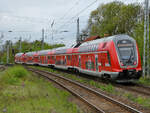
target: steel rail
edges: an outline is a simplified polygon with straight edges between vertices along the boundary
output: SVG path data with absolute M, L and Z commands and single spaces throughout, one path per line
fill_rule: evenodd
M 130 112 L 137 113 L 141 113 L 143 112 L 139 111 L 136 109 L 127 105 L 112 98 L 108 96 L 93 89 L 86 86 L 84 86 L 84 85 L 69 79 L 59 75 L 52 73 L 47 71 L 39 70 L 36 69 L 36 70 L 32 68 L 33 69 L 29 69 L 29 70 L 34 71 L 36 71 L 36 73 L 40 73 L 38 74 L 43 75 L 44 77 L 44 73 L 53 75 L 54 76 L 58 77 L 72 83 L 81 87 L 91 92 L 96 94 L 96 95 L 100 96 L 105 99 L 121 107 L 122 108 L 123 108 L 128 111 Z M 63 87 L 65 86 L 60 85 Z M 100 110 L 102 113 L 103 111 Z M 43 73 L 41 74 L 40 72 L 41 72 Z M 95 108 L 96 109 L 98 110 L 99 109 Z M 60 84 L 59 82 L 58 84 Z
M 121 85 L 119 85 L 110 81 L 109 83 L 111 82 L 114 87 L 121 88 L 125 90 L 135 92 L 145 96 L 150 96 L 150 87 L 139 84 L 134 84 L 137 86 L 142 87 L 148 90 L 146 91 L 147 90 L 142 91 L 144 90 L 140 90 L 137 88 L 138 89 L 134 89 L 134 87 L 129 87 Z M 66 71 L 62 70 L 57 69 L 57 70 L 62 72 L 69 73 L 69 74 L 73 72 L 68 72 L 65 70 Z M 94 79 L 93 80 L 99 81 L 97 82 L 101 82 L 105 84 L 109 84 L 108 83 L 105 83 L 105 82 L 101 80 L 101 81 Z M 90 79 L 92 79 L 91 76 Z M 93 76 L 92 75 L 92 77 L 93 77 Z M 87 78 L 87 77 L 86 76 L 86 78 Z M 89 79 L 89 78 L 88 77 L 88 79 Z
M 118 85 L 115 84 L 114 86 L 119 88 L 123 88 L 122 89 L 134 92 L 136 92 L 142 95 L 149 96 L 150 96 L 150 92 L 147 90 L 148 91 L 143 90 L 139 90 L 139 88 L 135 88 L 133 87 L 135 86 L 131 87 L 126 86 Z M 142 87 L 140 86 L 139 86 L 137 87 Z M 145 87 L 144 87 L 142 88 L 147 88 Z M 150 91 L 150 88 L 149 89 Z
M 76 93 L 65 86 L 59 82 L 58 82 L 55 80 L 54 80 L 47 76 L 38 72 L 38 71 L 33 70 L 29 69 L 31 71 L 39 74 L 52 81 L 59 85 L 68 91 L 72 94 L 77 97 L 81 100 L 88 104 L 89 106 L 95 110 L 96 110 L 96 113 L 106 113 L 106 112 L 96 106 L 92 104 L 81 96 L 77 93 Z
M 0 70 L 1 72 L 5 70 L 5 67 L 1 66 L 3 67 L 0 67 Z

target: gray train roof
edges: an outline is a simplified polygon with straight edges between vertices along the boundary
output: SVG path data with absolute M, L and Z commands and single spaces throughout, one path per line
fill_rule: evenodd
M 33 52 L 27 52 L 26 54 L 27 56 L 31 56 L 36 53 L 35 51 Z
M 44 50 L 38 51 L 39 53 L 39 55 L 44 55 L 49 54 L 47 53 L 52 51 L 52 49 L 47 49 L 49 50 Z
M 17 57 L 22 55 L 24 53 L 18 53 L 14 56 L 18 56 Z
M 68 48 L 66 47 L 58 47 L 60 48 L 56 48 L 49 50 L 45 50 L 39 51 L 39 55 L 45 55 L 49 53 L 47 52 L 53 52 L 51 51 L 55 50 L 55 53 L 58 54 L 62 54 L 66 53 L 66 52 Z
M 115 35 L 113 36 L 112 36 L 105 38 L 95 40 L 86 42 L 79 46 L 79 52 L 88 52 L 97 51 L 100 43 L 102 42 L 106 42 L 111 40 L 115 41 L 113 42 L 116 43 L 120 40 L 125 39 L 132 40 L 135 44 L 135 40 L 129 36 L 127 35 Z
M 98 44 L 102 42 L 106 42 L 112 40 L 115 42 L 121 39 L 129 39 L 133 41 L 134 39 L 129 36 L 124 34 L 120 34 L 120 35 L 109 36 L 109 37 L 104 38 L 91 41 L 88 41 L 83 43 L 78 47 L 80 48 L 82 46 L 86 46 L 96 44 Z
M 56 50 L 55 54 L 64 54 L 68 51 L 66 50 L 70 48 L 65 47 L 61 47 L 59 48 L 54 49 Z

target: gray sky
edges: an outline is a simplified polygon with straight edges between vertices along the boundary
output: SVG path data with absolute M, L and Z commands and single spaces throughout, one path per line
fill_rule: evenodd
M 115 0 L 97 0 L 98 1 L 82 13 L 80 15 L 76 16 L 76 14 L 85 8 L 90 4 L 94 2 L 95 0 L 0 0 L 0 32 L 4 32 L 5 40 L 10 40 L 14 41 L 18 40 L 19 36 L 22 36 L 23 39 L 27 39 L 31 41 L 34 40 L 41 40 L 41 30 L 42 28 L 46 29 L 46 32 L 47 38 L 44 40 L 49 43 L 63 42 L 68 44 L 74 42 L 76 37 L 76 20 L 78 16 L 80 19 L 80 30 L 84 28 L 87 24 L 87 22 L 90 12 L 98 7 L 98 5 L 103 4 L 101 3 L 106 3 L 114 1 Z M 51 37 L 51 28 L 50 26 L 54 19 L 55 22 L 53 28 L 56 33 L 57 30 L 57 34 L 54 34 L 54 39 L 52 42 Z M 122 2 L 129 3 L 138 2 L 142 3 L 145 1 L 143 0 L 121 0 Z M 68 30 L 70 32 L 65 32 L 59 33 L 64 30 Z M 9 32 L 7 31 L 11 30 L 14 32 Z M 75 18 L 71 19 L 71 18 L 75 16 Z

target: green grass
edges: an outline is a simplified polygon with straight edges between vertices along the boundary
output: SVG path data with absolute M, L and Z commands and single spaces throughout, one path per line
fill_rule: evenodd
M 134 102 L 144 106 L 145 107 L 146 107 L 150 108 L 150 98 L 145 98 L 140 96 L 136 97 L 129 93 L 125 93 L 124 96 L 125 97 Z
M 141 84 L 150 86 L 150 78 L 142 77 L 141 77 L 138 82 L 139 83 Z
M 32 74 L 25 70 L 23 67 L 19 66 L 14 66 L 16 67 L 7 68 L 9 69 L 1 74 L 0 75 L 0 113 L 4 111 L 7 111 L 7 113 L 81 113 L 81 110 L 78 109 L 76 105 L 70 102 L 69 101 L 70 93 L 69 93 L 66 91 L 55 88 L 52 84 L 43 78 L 40 78 L 36 76 L 32 76 Z
M 113 86 L 110 84 L 106 85 L 102 84 L 102 83 L 87 79 L 79 77 L 73 74 L 69 74 L 58 71 L 50 68 L 40 67 L 31 66 L 31 67 L 44 70 L 58 74 L 62 75 L 73 80 L 77 81 L 81 83 L 85 83 L 100 89 L 109 93 L 111 93 L 115 94 L 116 92 L 114 86 Z
M 6 76 L 2 76 L 1 81 L 0 79 L 1 83 L 7 84 L 14 85 L 20 84 L 21 81 L 26 79 L 26 78 L 29 74 L 29 72 L 22 67 L 20 66 L 16 66 L 12 68 L 8 68 L 8 70 L 6 70 L 4 74 Z

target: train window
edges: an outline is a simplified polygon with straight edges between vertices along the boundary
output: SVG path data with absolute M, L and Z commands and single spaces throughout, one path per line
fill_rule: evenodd
M 81 67 L 81 56 L 79 54 L 79 67 Z
M 111 61 L 109 51 L 107 54 L 109 64 L 111 65 Z
M 91 68 L 93 71 L 95 67 L 94 62 L 91 62 Z
M 66 57 L 65 55 L 64 65 L 66 65 Z
M 54 56 L 52 56 L 52 59 L 55 60 Z
M 96 55 L 95 58 L 96 67 L 96 71 L 98 71 L 98 55 Z
M 103 48 L 105 48 L 107 44 L 107 42 L 105 42 L 102 47 Z
M 42 56 L 40 56 L 40 63 L 42 63 Z
M 49 61 L 50 60 L 50 56 L 48 56 Z
M 86 69 L 88 69 L 88 62 L 85 62 Z
M 86 69 L 93 70 L 94 70 L 95 67 L 94 62 L 88 61 L 86 62 L 85 63 Z
M 70 60 L 70 56 L 68 54 L 67 59 Z
M 69 56 L 68 54 L 67 59 L 70 60 L 72 59 L 70 54 Z
M 131 53 L 133 50 L 134 49 L 127 47 L 129 48 L 119 48 L 120 53 L 122 57 L 122 58 L 127 59 L 129 58 Z

